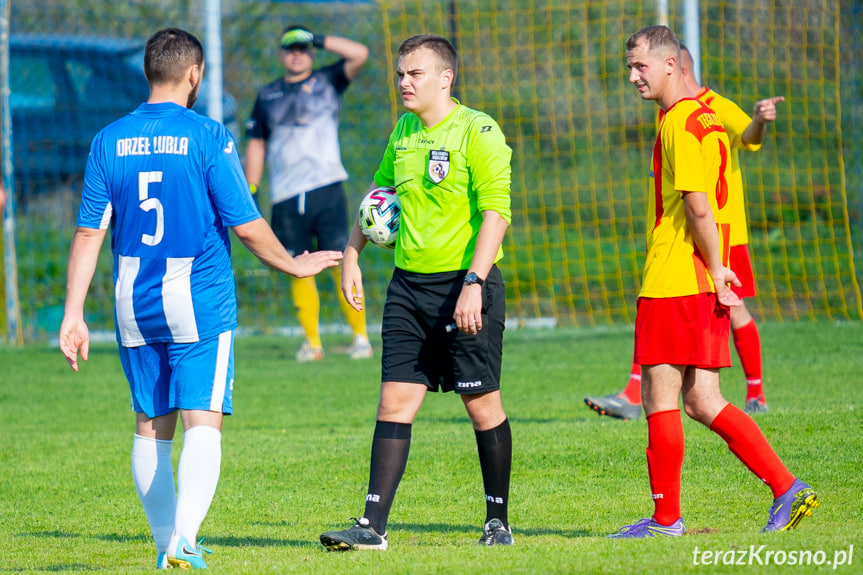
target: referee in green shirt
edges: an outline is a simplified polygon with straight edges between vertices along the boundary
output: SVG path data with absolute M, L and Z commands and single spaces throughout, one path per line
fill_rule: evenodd
M 505 312 L 505 287 L 496 263 L 502 256 L 502 240 L 511 219 L 510 172 L 511 151 L 498 124 L 489 115 L 463 106 L 450 96 L 458 65 L 455 49 L 445 38 L 432 35 L 417 35 L 406 40 L 399 49 L 397 90 L 407 111 L 396 124 L 372 186 L 396 186 L 401 205 L 401 220 L 395 254 L 395 269 L 387 293 L 382 326 L 383 347 L 381 392 L 372 447 L 369 486 L 364 513 L 350 529 L 321 534 L 321 543 L 330 550 L 387 549 L 386 521 L 408 458 L 412 423 L 428 391 L 454 391 L 462 397 L 475 431 L 486 500 L 486 518 L 480 545 L 511 545 L 513 541 L 507 515 L 512 451 L 511 431 L 499 394 Z M 349 304 L 363 310 L 363 290 L 358 258 L 366 242 L 356 222 L 342 261 L 342 290 Z

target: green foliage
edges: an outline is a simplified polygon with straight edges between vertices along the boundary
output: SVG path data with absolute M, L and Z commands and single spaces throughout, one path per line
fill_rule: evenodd
M 726 551 L 764 545 L 773 550 L 835 551 L 858 545 L 863 524 L 861 406 L 863 402 L 863 327 L 859 322 L 762 323 L 766 392 L 771 411 L 756 420 L 791 471 L 816 487 L 822 505 L 794 533 L 760 534 L 771 499 L 769 490 L 747 471 L 714 433 L 684 418 L 687 452 L 683 470 L 683 509 L 690 535 L 676 540 L 610 541 L 604 536 L 652 511 L 644 453 L 647 424 L 599 418 L 581 403 L 586 394 L 606 394 L 624 385 L 630 364 L 632 333 L 627 328 L 506 332 L 502 394 L 514 434 L 511 519 L 516 540 L 513 548 L 490 549 L 476 547 L 485 508 L 473 434 L 460 400 L 453 395 L 429 394 L 416 420 L 409 463 L 391 514 L 389 552 L 327 554 L 316 540 L 322 531 L 345 527 L 362 512 L 380 371 L 378 360 L 348 361 L 344 355 L 346 336 L 325 337 L 329 354 L 319 365 L 299 365 L 289 359 L 300 340 L 271 337 L 239 338 L 236 347 L 235 415 L 225 421 L 220 486 L 200 533 L 215 553 L 207 559 L 216 573 L 462 573 L 691 572 L 694 549 Z M 77 375 L 67 368 L 58 350 L 42 346 L 0 349 L 5 374 L 0 384 L 0 528 L 4 542 L 0 570 L 34 572 L 101 571 L 123 573 L 151 570 L 156 556 L 129 472 L 134 416 L 128 409 L 128 391 L 114 346 L 97 345 Z M 742 406 L 745 381 L 739 366 L 722 374 L 727 399 Z M 752 566 L 746 572 L 772 573 L 776 566 Z M 740 567 L 718 566 L 709 572 L 737 573 Z M 174 447 L 175 465 L 182 441 L 178 432 Z M 836 572 L 859 572 L 859 556 L 851 567 Z M 816 573 L 814 567 L 791 569 L 796 573 Z

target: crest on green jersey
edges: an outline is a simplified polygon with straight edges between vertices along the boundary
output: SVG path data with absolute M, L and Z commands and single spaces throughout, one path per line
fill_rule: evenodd
M 430 152 L 428 166 L 428 174 L 430 179 L 437 184 L 443 181 L 449 172 L 449 152 L 444 150 L 431 150 Z

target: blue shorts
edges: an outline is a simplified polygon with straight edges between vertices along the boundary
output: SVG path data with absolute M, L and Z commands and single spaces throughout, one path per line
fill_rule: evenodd
M 157 343 L 136 347 L 120 347 L 119 353 L 124 372 L 129 382 L 132 399 L 132 407 L 135 412 L 145 414 L 151 418 L 167 414 L 179 409 L 212 411 L 230 415 L 232 411 L 232 394 L 234 379 L 234 340 L 233 331 L 229 331 L 195 343 Z

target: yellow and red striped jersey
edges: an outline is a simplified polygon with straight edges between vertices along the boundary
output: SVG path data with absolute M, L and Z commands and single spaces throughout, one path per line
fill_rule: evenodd
M 683 197 L 684 193 L 706 193 L 719 230 L 723 264 L 727 264 L 730 247 L 729 240 L 731 225 L 726 208 L 728 201 L 728 179 L 730 171 L 730 144 L 723 125 L 715 111 L 695 98 L 685 98 L 672 105 L 660 119 L 659 131 L 652 155 L 647 217 L 647 254 L 639 297 L 666 298 L 714 292 L 715 288 L 709 274 L 704 260 L 698 251 L 686 221 Z

